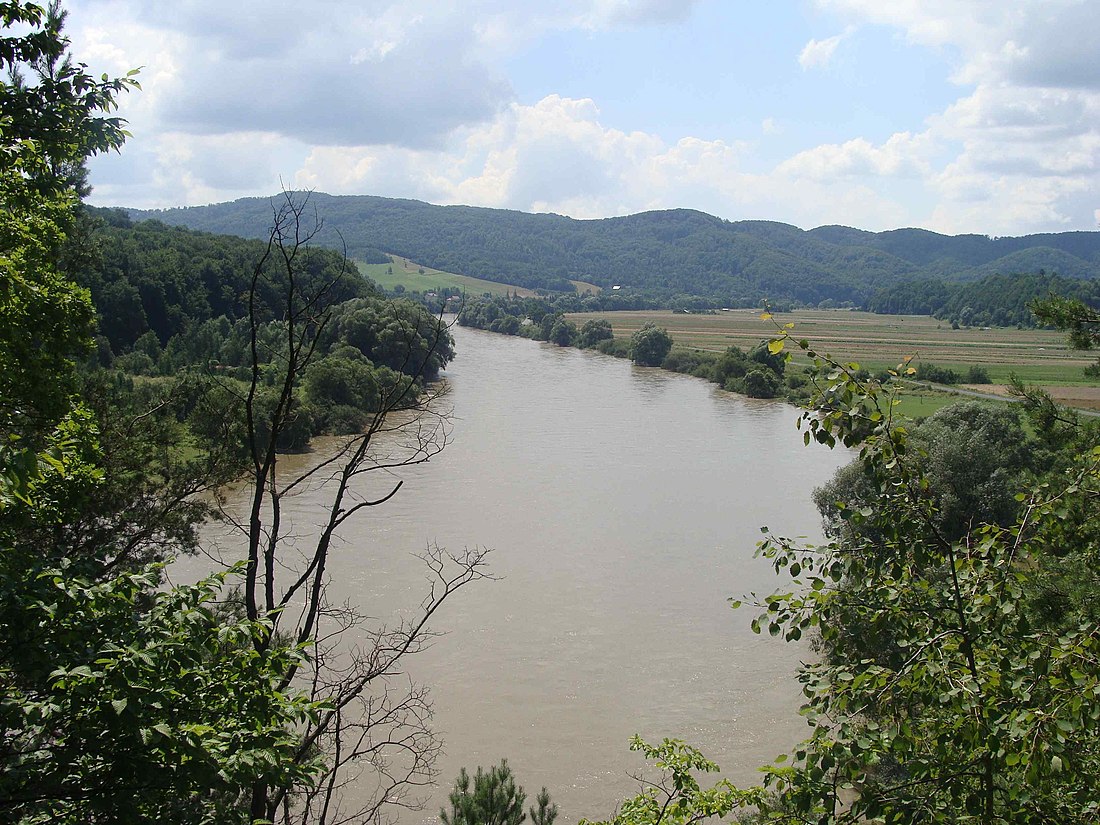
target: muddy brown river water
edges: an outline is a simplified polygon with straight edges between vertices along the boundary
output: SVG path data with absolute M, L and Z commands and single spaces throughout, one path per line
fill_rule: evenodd
M 847 453 L 802 445 L 794 407 L 727 394 L 702 381 L 587 352 L 456 328 L 457 359 L 446 373 L 453 416 L 450 444 L 427 464 L 403 470 L 399 495 L 344 529 L 331 561 L 331 598 L 351 600 L 372 616 L 393 617 L 415 608 L 423 592 L 424 569 L 415 556 L 431 542 L 455 550 L 474 545 L 493 548 L 490 567 L 501 580 L 470 585 L 449 604 L 433 626 L 444 634 L 410 664 L 409 674 L 432 688 L 436 726 L 445 740 L 438 787 L 421 812 L 400 813 L 402 825 L 435 821 L 459 767 L 494 764 L 506 756 L 530 797 L 545 784 L 560 807 L 560 823 L 609 816 L 618 801 L 638 789 L 630 774 L 643 764 L 627 747 L 630 736 L 682 738 L 698 746 L 735 781 L 754 782 L 757 767 L 790 748 L 807 730 L 797 711 L 800 694 L 792 673 L 810 649 L 750 632 L 751 607 L 731 610 L 726 599 L 755 591 L 765 594 L 780 585 L 767 563 L 752 556 L 763 524 L 785 535 L 820 536 L 810 493 L 848 459 Z M 307 495 L 292 500 L 287 514 L 304 533 L 318 504 Z

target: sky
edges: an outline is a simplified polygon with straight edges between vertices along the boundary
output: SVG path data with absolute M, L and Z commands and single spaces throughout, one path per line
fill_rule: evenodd
M 1100 214 L 1100 0 L 498 0 L 173 0 L 69 0 L 68 32 L 76 60 L 115 76 L 139 66 L 142 90 L 126 95 L 119 108 L 133 135 L 120 154 L 95 158 L 90 165 L 94 204 L 147 208 L 199 205 L 293 189 L 376 195 L 598 218 L 656 209 L 695 208 L 730 220 L 771 219 L 807 228 L 834 223 L 877 231 L 905 227 L 996 236 L 1098 228 Z

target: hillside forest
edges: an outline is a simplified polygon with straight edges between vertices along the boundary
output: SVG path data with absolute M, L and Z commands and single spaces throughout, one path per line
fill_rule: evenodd
M 789 225 L 763 221 L 727 221 L 693 210 L 662 211 L 583 222 L 562 216 L 458 206 L 435 206 L 420 202 L 367 196 L 333 196 L 314 193 L 313 202 L 325 215 L 327 233 L 318 240 L 364 260 L 376 260 L 379 249 L 438 269 L 529 288 L 560 292 L 573 292 L 572 279 L 592 283 L 609 291 L 613 287 L 667 304 L 674 296 L 725 307 L 757 306 L 762 298 L 799 306 L 864 306 L 879 292 L 907 282 L 926 281 L 948 284 L 977 281 L 988 276 L 1046 272 L 1080 280 L 1100 277 L 1100 235 L 1088 231 L 1018 237 L 946 236 L 914 228 L 875 233 L 831 225 L 805 231 Z M 222 204 L 131 214 L 198 229 L 260 238 L 266 232 L 268 210 L 265 199 L 251 198 Z

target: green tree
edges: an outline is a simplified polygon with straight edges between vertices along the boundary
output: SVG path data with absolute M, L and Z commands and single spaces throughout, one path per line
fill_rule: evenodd
M 440 816 L 443 825 L 519 825 L 528 817 L 523 808 L 526 797 L 524 789 L 518 785 L 506 760 L 502 760 L 500 764 L 485 771 L 479 766 L 472 781 L 465 768 L 461 769 L 453 789 L 449 796 L 450 809 L 441 809 Z M 552 825 L 558 814 L 557 806 L 552 804 L 547 790 L 544 786 L 537 797 L 537 807 L 530 807 L 530 814 L 535 825 Z
M 576 345 L 581 348 L 590 348 L 596 346 L 601 340 L 609 340 L 613 338 L 613 331 L 610 321 L 601 318 L 587 321 L 581 326 Z
M 892 404 L 875 382 L 810 350 L 818 379 L 834 374 L 817 406 L 803 416 L 807 440 L 860 445 L 863 471 L 873 495 L 862 507 L 840 506 L 844 537 L 812 549 L 769 533 L 760 550 L 792 584 L 763 600 L 754 627 L 793 640 L 814 629 L 834 652 L 829 660 L 804 667 L 800 676 L 813 733 L 788 763 L 771 766 L 767 781 L 797 822 L 1063 822 L 1093 822 L 1100 807 L 1100 792 L 1092 780 L 1100 766 L 1096 740 L 1100 719 L 1093 696 L 1100 696 L 1100 626 L 1093 620 L 1050 624 L 1028 609 L 1029 594 L 1052 549 L 1068 538 L 1062 515 L 1080 507 L 1093 519 L 1100 485 L 1100 447 L 1086 452 L 1073 466 L 1024 497 L 1019 514 L 1006 525 L 972 520 L 957 539 L 941 530 L 938 506 L 914 440 L 891 419 Z M 844 628 L 876 628 L 899 653 L 886 659 L 873 658 L 844 636 Z M 1095 545 L 1084 548 L 1083 573 L 1097 581 Z
M 1068 332 L 1071 346 L 1081 350 L 1089 350 L 1100 344 L 1100 312 L 1077 298 L 1068 298 L 1052 294 L 1046 298 L 1033 301 L 1029 307 L 1040 322 Z M 1099 359 L 1097 363 L 1093 368 L 1100 364 Z
M 548 341 L 563 347 L 572 345 L 577 335 L 577 327 L 572 323 L 560 317 L 551 328 L 548 337 Z
M 227 619 L 215 606 L 222 579 L 159 591 L 155 571 L 127 574 L 99 583 L 73 577 L 66 567 L 31 570 L 21 584 L 24 612 L 8 629 L 2 648 L 3 686 L 0 719 L 6 733 L 0 749 L 0 815 L 6 821 L 34 823 L 146 822 L 151 821 L 248 823 L 245 792 L 256 781 L 311 782 L 319 765 L 294 759 L 299 743 L 295 727 L 318 712 L 296 691 L 278 690 L 279 657 L 298 657 L 286 649 L 264 661 L 252 651 L 252 640 L 267 631 L 257 623 Z M 13 582 L 8 568 L 4 584 Z
M 104 460 L 113 435 L 101 431 L 95 408 L 77 401 L 74 361 L 89 348 L 92 316 L 88 295 L 60 273 L 61 261 L 76 255 L 62 243 L 73 235 L 86 157 L 122 145 L 122 122 L 109 116 L 116 94 L 134 85 L 130 78 L 96 80 L 69 59 L 60 8 L 5 1 L 0 4 L 0 64 L 7 78 L 0 82 L 0 459 L 0 614 L 4 629 L 0 657 L 0 819 L 24 822 L 245 821 L 244 792 L 258 780 L 310 783 L 316 762 L 290 758 L 300 745 L 294 732 L 317 708 L 277 680 L 299 649 L 279 644 L 265 660 L 252 653 L 251 642 L 269 631 L 263 622 L 229 620 L 213 607 L 214 581 L 192 588 L 159 589 L 159 569 L 147 564 L 163 550 L 189 541 L 188 490 L 154 480 L 154 463 L 137 448 L 120 459 Z M 152 419 L 148 410 L 129 424 Z M 161 505 L 183 509 L 157 513 Z
M 737 385 L 747 396 L 754 398 L 774 398 L 778 396 L 783 385 L 775 372 L 765 367 L 754 367 L 747 372 Z
M 631 357 L 635 364 L 645 366 L 660 366 L 672 347 L 672 339 L 666 330 L 651 323 L 646 323 L 638 330 L 633 333 L 631 340 Z
M 131 78 L 95 80 L 67 57 L 68 42 L 62 35 L 64 15 L 55 4 L 48 11 L 28 2 L 0 2 L 0 70 L 7 78 L 0 81 L 0 253 L 0 361 L 0 429 L 6 442 L 11 434 L 46 433 L 67 410 L 73 389 L 72 359 L 83 352 L 91 336 L 93 317 L 87 293 L 73 285 L 58 269 L 65 236 L 76 225 L 75 211 L 83 181 L 82 165 L 90 154 L 119 148 L 125 138 L 120 119 L 102 116 L 115 108 L 115 95 L 135 85 Z
M 696 749 L 678 740 L 666 739 L 657 745 L 651 745 L 635 735 L 630 745 L 630 750 L 641 752 L 661 773 L 657 778 L 644 781 L 645 789 L 638 795 L 623 802 L 615 816 L 605 821 L 581 820 L 581 825 L 687 825 L 709 819 L 724 819 L 740 809 L 762 803 L 766 795 L 759 789 L 740 790 L 727 780 L 721 780 L 708 788 L 701 787 L 698 777 L 703 774 L 717 772 L 720 768 Z
M 748 354 L 748 358 L 766 367 L 778 377 L 782 377 L 785 369 L 786 360 L 780 352 L 772 352 L 768 342 L 765 341 L 755 346 Z

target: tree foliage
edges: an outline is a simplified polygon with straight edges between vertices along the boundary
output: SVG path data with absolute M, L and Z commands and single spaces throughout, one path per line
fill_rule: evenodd
M 5 730 L 0 777 L 0 811 L 6 821 L 60 823 L 163 821 L 248 823 L 243 793 L 257 780 L 285 783 L 311 781 L 319 765 L 292 758 L 299 746 L 295 725 L 315 716 L 318 710 L 296 691 L 279 690 L 278 679 L 284 666 L 301 655 L 285 648 L 265 660 L 252 651 L 252 641 L 267 632 L 260 623 L 227 619 L 215 606 L 224 576 L 193 585 L 158 591 L 155 571 L 121 575 L 98 584 L 76 576 L 66 567 L 27 570 L 19 582 L 24 614 L 8 623 L 2 658 L 4 665 L 0 722 Z M 15 585 L 10 568 L 4 569 L 6 585 Z
M 580 825 L 686 825 L 708 819 L 722 819 L 745 807 L 760 804 L 766 797 L 760 789 L 739 790 L 727 780 L 720 780 L 708 789 L 699 783 L 699 775 L 719 771 L 718 766 L 693 747 L 677 740 L 667 739 L 654 746 L 636 736 L 631 742 L 630 749 L 642 753 L 645 758 L 652 761 L 660 774 L 657 779 L 644 779 L 645 789 L 636 796 L 624 801 L 615 816 L 608 820 L 594 822 L 583 818 Z
M 420 202 L 367 196 L 316 196 L 318 204 L 351 246 L 348 251 L 356 257 L 370 249 L 382 249 L 442 270 L 538 289 L 573 293 L 573 280 L 595 283 L 609 293 L 615 284 L 625 287 L 618 292 L 643 292 L 667 301 L 674 296 L 686 296 L 680 306 L 691 309 L 696 296 L 721 306 L 758 306 L 762 298 L 792 300 L 802 304 L 861 304 L 884 286 L 918 279 L 972 280 L 996 273 L 1055 271 L 1069 277 L 1095 278 L 1099 239 L 1093 231 L 997 238 L 974 235 L 946 236 L 913 228 L 875 233 L 834 226 L 805 231 L 789 225 L 767 221 L 725 221 L 695 210 L 673 209 L 586 222 L 561 216 L 469 207 L 439 207 Z M 206 230 L 263 238 L 267 224 L 266 199 L 254 198 L 204 207 L 158 212 L 158 219 Z M 335 232 L 323 241 L 340 248 Z
M 829 361 L 800 342 L 813 358 L 822 389 L 819 406 L 803 416 L 807 440 L 858 445 L 869 498 L 836 503 L 836 514 L 848 527 L 829 544 L 811 548 L 769 533 L 760 550 L 780 574 L 790 575 L 792 588 L 767 597 L 753 626 L 794 641 L 814 629 L 833 651 L 828 660 L 804 667 L 801 676 L 812 734 L 790 761 L 770 767 L 767 783 L 787 804 L 782 820 L 804 822 L 1088 822 L 1096 818 L 1100 799 L 1091 778 L 1097 771 L 1100 624 L 1079 614 L 1066 614 L 1053 623 L 1029 607 L 1030 595 L 1066 534 L 1063 520 L 1070 511 L 1083 509 L 1073 523 L 1091 522 L 1100 485 L 1100 448 L 1094 448 L 1020 499 L 1018 512 L 1003 524 L 974 516 L 966 525 L 942 515 L 950 506 L 932 493 L 928 462 L 915 439 L 893 420 L 890 400 L 874 382 L 859 379 L 854 368 Z M 1086 542 L 1056 551 L 1076 557 L 1093 582 L 1097 576 L 1094 536 L 1078 533 Z M 892 655 L 875 657 L 853 640 L 855 628 L 872 630 L 888 643 Z
M 912 281 L 883 289 L 870 298 L 864 306 L 869 311 L 888 314 L 912 314 L 931 315 L 942 320 L 966 326 L 1035 326 L 1036 318 L 1032 311 L 1032 304 L 1052 294 L 1056 294 L 1095 304 L 1100 297 L 1100 284 L 1096 280 L 1077 277 L 1062 277 L 1033 269 L 1012 274 L 989 275 L 978 280 L 957 283 L 940 279 Z
M 112 422 L 127 434 L 102 427 L 120 407 L 76 396 L 80 383 L 73 364 L 89 347 L 93 316 L 88 294 L 61 274 L 62 261 L 74 259 L 78 200 L 84 189 L 83 163 L 89 155 L 122 145 L 122 121 L 103 115 L 113 110 L 115 95 L 134 85 L 131 78 L 95 80 L 68 57 L 61 10 L 17 2 L 0 2 L 0 62 L 7 76 L 0 86 L 0 432 L 0 609 L 5 630 L 0 655 L 0 815 L 5 821 L 70 823 L 167 820 L 176 822 L 249 821 L 240 801 L 255 781 L 312 782 L 316 762 L 289 758 L 299 744 L 294 732 L 316 712 L 318 706 L 278 680 L 290 662 L 301 659 L 301 648 L 278 643 L 267 658 L 255 655 L 252 641 L 271 632 L 268 623 L 230 618 L 212 603 L 218 580 L 191 587 L 160 589 L 160 569 L 148 563 L 192 542 L 196 510 L 187 500 L 198 488 L 157 476 L 170 462 L 150 452 L 145 427 L 169 425 L 156 406 Z
M 1033 301 L 1030 307 L 1035 315 L 1041 322 L 1068 332 L 1071 346 L 1076 349 L 1089 350 L 1100 344 L 1100 311 L 1089 305 L 1079 298 L 1052 294 Z M 1100 360 L 1085 369 L 1086 374 L 1095 377 L 1100 371 Z
M 247 302 L 254 263 L 262 257 L 264 246 L 259 241 L 192 231 L 151 220 L 134 223 L 123 213 L 113 210 L 86 208 L 92 223 L 93 252 L 69 268 L 72 279 L 89 290 L 96 309 L 99 333 L 107 338 L 115 354 L 131 352 L 139 338 L 150 332 L 163 348 L 176 335 L 184 341 L 211 319 L 225 318 L 231 326 L 247 317 Z M 319 281 L 335 279 L 334 293 L 344 300 L 376 294 L 374 286 L 346 265 L 339 252 L 311 247 L 297 262 L 302 276 Z M 283 287 L 274 269 L 258 297 L 261 318 L 272 321 L 280 310 Z
M 137 85 L 131 77 L 96 80 L 67 56 L 68 42 L 61 33 L 65 15 L 55 5 L 48 10 L 26 2 L 0 2 L 0 71 L 6 76 L 0 80 L 0 257 L 0 313 L 6 322 L 0 325 L 0 431 L 46 431 L 66 412 L 72 386 L 71 361 L 87 343 L 93 319 L 87 293 L 73 285 L 58 269 L 64 237 L 75 226 L 75 209 L 83 182 L 82 166 L 88 155 L 119 148 L 125 136 L 120 119 L 104 115 L 114 110 L 116 95 Z
M 519 825 L 528 818 L 523 808 L 527 797 L 522 786 L 518 786 L 506 759 L 486 771 L 479 765 L 472 781 L 465 768 L 461 769 L 449 798 L 449 810 L 445 808 L 440 810 L 440 819 L 443 825 Z M 529 809 L 533 825 L 553 825 L 559 809 L 551 801 L 547 790 L 544 786 L 536 797 L 536 805 Z
M 637 364 L 643 366 L 660 366 L 671 349 L 673 340 L 666 330 L 650 323 L 646 323 L 639 329 L 634 332 L 631 338 L 631 358 Z

